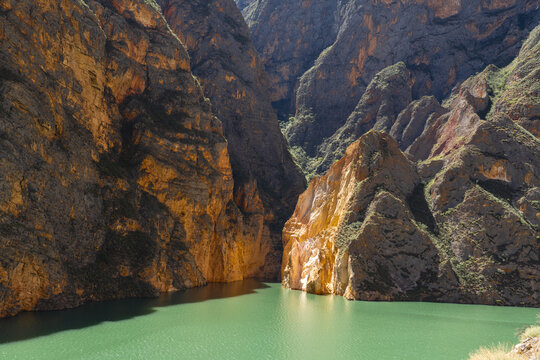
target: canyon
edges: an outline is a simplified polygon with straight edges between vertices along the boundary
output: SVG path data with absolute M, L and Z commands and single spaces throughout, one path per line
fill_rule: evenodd
M 0 0 L 0 319 L 26 311 L 73 308 L 86 303 L 124 298 L 151 297 L 205 285 L 254 278 L 317 294 L 334 294 L 360 300 L 409 300 L 537 307 L 540 302 L 540 26 L 540 1 L 326 0 L 71 0 Z

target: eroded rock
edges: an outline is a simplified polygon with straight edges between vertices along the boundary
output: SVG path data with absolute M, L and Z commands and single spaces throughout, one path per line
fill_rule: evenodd
M 490 64 L 505 66 L 515 58 L 523 41 L 539 21 L 540 13 L 537 0 L 502 1 L 498 0 L 450 1 L 415 0 L 407 1 L 366 1 L 352 0 L 339 2 L 326 0 L 302 1 L 281 1 L 258 0 L 254 1 L 239 1 L 251 30 L 256 47 L 260 52 L 270 78 L 270 91 L 275 106 L 280 112 L 283 121 L 288 119 L 290 113 L 295 117 L 287 133 L 291 145 L 300 147 L 310 158 L 317 158 L 319 146 L 345 124 L 373 78 L 380 71 L 401 61 L 411 70 L 413 82 L 412 99 L 433 95 L 440 101 L 449 94 L 453 87 Z M 515 107 L 513 111 L 535 110 L 521 105 Z
M 439 269 L 438 253 L 429 233 L 415 220 L 409 204 L 416 194 L 421 182 L 414 166 L 399 149 L 397 143 L 388 135 L 375 131 L 370 131 L 349 147 L 344 157 L 332 166 L 324 176 L 313 179 L 305 193 L 301 195 L 294 215 L 287 223 L 284 230 L 285 253 L 283 263 L 283 284 L 288 287 L 318 293 L 343 295 L 352 299 L 380 300 L 417 299 L 433 299 L 443 296 L 451 300 L 453 293 L 441 295 L 441 286 L 450 286 L 446 282 L 439 283 L 439 277 L 452 278 L 445 268 Z
M 505 87 L 498 94 L 495 81 L 502 70 L 492 65 L 458 86 L 441 106 L 435 98 L 426 97 L 413 102 L 400 113 L 389 132 L 401 142 L 395 142 L 390 136 L 371 130 L 349 147 L 344 157 L 333 165 L 323 177 L 313 179 L 307 191 L 301 195 L 295 213 L 284 229 L 285 252 L 283 266 L 284 286 L 319 293 L 343 294 L 348 298 L 382 300 L 406 299 L 528 306 L 536 306 L 540 300 L 539 273 L 539 226 L 540 210 L 537 206 L 540 186 L 540 140 L 519 124 L 531 124 L 528 117 L 514 122 L 505 106 L 497 107 Z M 530 61 L 524 61 L 511 70 L 518 73 L 523 65 L 527 74 L 534 74 Z M 533 49 L 531 41 L 536 38 L 536 29 L 523 49 Z M 536 102 L 533 96 L 528 100 L 534 106 Z
M 0 246 L 0 318 L 27 310 L 59 309 L 77 306 L 85 302 L 128 297 L 153 296 L 163 292 L 203 285 L 208 281 L 231 281 L 257 275 L 266 276 L 264 266 L 271 248 L 263 221 L 270 223 L 273 209 L 260 213 L 267 203 L 256 186 L 247 185 L 235 193 L 234 171 L 221 124 L 193 74 L 187 50 L 170 28 L 158 4 L 144 0 L 95 0 L 81 1 L 64 0 L 57 2 L 31 1 L 3 2 L 0 11 Z M 267 168 L 282 168 L 271 158 Z M 250 210 L 248 203 L 253 205 L 254 216 L 244 214 Z M 292 185 L 289 196 L 296 190 Z

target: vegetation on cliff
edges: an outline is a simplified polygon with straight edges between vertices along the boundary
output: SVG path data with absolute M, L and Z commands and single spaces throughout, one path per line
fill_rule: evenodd
M 374 1 L 355 0 L 339 1 L 237 0 L 250 27 L 255 46 L 260 52 L 270 78 L 270 96 L 283 121 L 287 120 L 292 113 L 296 121 L 290 124 L 286 134 L 291 145 L 301 147 L 311 161 L 305 161 L 307 174 L 322 175 L 333 162 L 317 167 L 318 159 L 332 156 L 325 141 L 350 127 L 348 123 L 375 76 L 384 69 L 403 61 L 410 73 L 412 98 L 416 100 L 432 94 L 439 102 L 450 93 L 453 87 L 490 64 L 503 67 L 515 58 L 523 41 L 540 20 L 537 0 L 408 1 Z
M 532 325 L 521 332 L 518 336 L 520 343 L 512 347 L 511 345 L 499 344 L 495 346 L 486 347 L 482 347 L 476 351 L 470 354 L 469 360 L 536 360 L 540 355 L 540 326 L 536 325 Z
M 328 140 L 329 149 L 340 149 L 356 139 L 347 149 L 343 158 L 332 164 L 324 176 L 313 178 L 307 191 L 301 195 L 295 212 L 284 228 L 285 251 L 283 265 L 283 282 L 286 286 L 311 292 L 340 294 L 353 299 L 424 300 L 536 306 L 540 298 L 537 282 L 539 271 L 538 232 L 540 228 L 540 210 L 537 205 L 540 199 L 540 140 L 524 127 L 535 123 L 539 103 L 535 96 L 522 97 L 516 87 L 529 85 L 540 80 L 536 60 L 540 45 L 538 27 L 530 35 L 516 60 L 502 71 L 492 65 L 458 85 L 441 107 L 435 97 L 424 97 L 407 105 L 411 90 L 405 65 L 399 64 L 380 73 L 370 84 L 349 123 Z M 519 117 L 512 117 L 512 94 L 518 95 Z M 403 110 L 389 119 L 390 105 L 401 104 Z M 392 137 L 369 128 L 389 132 Z M 331 159 L 334 155 L 330 150 L 326 155 Z

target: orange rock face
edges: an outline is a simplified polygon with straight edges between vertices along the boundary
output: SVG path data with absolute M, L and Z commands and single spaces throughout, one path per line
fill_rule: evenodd
M 214 114 L 222 121 L 229 152 L 234 181 L 234 197 L 236 204 L 242 212 L 251 237 L 259 250 L 252 253 L 260 258 L 253 257 L 253 275 L 263 278 L 275 280 L 279 279 L 280 261 L 282 252 L 281 231 L 285 222 L 291 215 L 298 196 L 305 188 L 304 177 L 290 155 L 266 91 L 266 81 L 262 65 L 249 37 L 249 33 L 240 12 L 232 0 L 193 1 L 179 0 L 158 0 L 165 16 L 174 32 L 186 43 L 194 73 L 201 82 L 205 94 L 212 102 Z
M 285 249 L 282 270 L 284 286 L 320 294 L 340 294 L 352 299 L 378 300 L 407 299 L 414 292 L 419 299 L 435 298 L 439 291 L 436 284 L 438 278 L 446 275 L 438 270 L 437 252 L 427 231 L 422 229 L 412 218 L 408 203 L 420 182 L 414 166 L 400 151 L 396 142 L 388 135 L 374 131 L 370 131 L 347 149 L 345 156 L 331 167 L 325 175 L 312 181 L 306 191 L 301 195 L 294 215 L 286 224 L 283 234 Z M 394 257 L 387 261 L 390 254 Z
M 210 103 L 192 73 L 188 53 L 153 1 L 134 0 L 95 0 L 81 1 L 63 0 L 59 2 L 41 1 L 2 1 L 0 9 L 0 250 L 0 318 L 28 310 L 58 309 L 76 306 L 88 301 L 140 296 L 153 296 L 163 292 L 203 285 L 208 281 L 231 281 L 260 275 L 271 247 L 263 226 L 263 215 L 246 217 L 242 212 L 252 204 L 257 212 L 261 207 L 258 193 L 247 185 L 236 194 L 228 147 L 220 122 L 213 114 Z M 254 237 L 253 228 L 263 234 Z M 241 212 L 236 203 L 245 205 Z

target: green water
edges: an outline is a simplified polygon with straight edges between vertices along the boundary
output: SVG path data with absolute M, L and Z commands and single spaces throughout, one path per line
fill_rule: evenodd
M 515 343 L 517 330 L 535 322 L 539 309 L 423 303 L 398 303 L 350 302 L 340 297 L 312 295 L 284 289 L 278 284 L 263 284 L 253 280 L 225 285 L 216 285 L 165 296 L 154 300 L 129 300 L 89 305 L 73 310 L 43 313 L 26 313 L 14 318 L 0 321 L 0 359 L 287 359 L 376 359 L 423 360 L 465 359 L 468 353 L 482 345 L 500 342 Z

